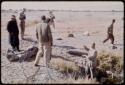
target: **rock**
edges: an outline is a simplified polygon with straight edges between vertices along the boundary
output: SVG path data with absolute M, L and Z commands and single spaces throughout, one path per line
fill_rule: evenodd
M 90 35 L 88 31 L 85 31 L 84 34 L 85 36 L 89 36 Z
M 36 56 L 37 52 L 38 52 L 38 48 L 34 46 L 31 46 L 27 48 L 26 51 L 22 52 L 13 52 L 13 51 L 9 49 L 7 52 L 7 56 L 6 54 L 7 59 L 11 62 L 14 61 L 19 61 L 17 60 L 23 61 L 27 61 Z
M 74 35 L 72 34 L 68 34 L 68 37 L 74 37 Z
M 77 51 L 68 51 L 67 53 L 71 54 L 72 55 L 80 56 L 85 55 L 85 53 Z
M 7 54 L 6 56 L 9 61 L 13 62 L 14 61 L 18 61 L 19 59 L 19 58 L 12 50 L 8 49 Z
M 62 38 L 57 38 L 57 40 L 62 40 Z
M 25 60 L 23 61 L 28 60 L 31 58 L 35 57 L 38 51 L 38 48 L 34 46 L 29 46 L 31 47 L 28 47 L 26 51 L 21 55 L 21 60 Z
M 113 49 L 117 49 L 117 47 L 113 45 L 112 48 Z

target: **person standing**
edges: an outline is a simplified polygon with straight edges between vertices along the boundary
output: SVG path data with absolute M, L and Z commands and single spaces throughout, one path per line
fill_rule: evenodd
M 114 39 L 113 30 L 113 26 L 115 22 L 115 18 L 114 20 L 113 18 L 112 23 L 108 28 L 107 33 L 107 38 L 102 42 L 104 43 L 108 40 L 110 39 L 111 40 L 111 44 L 114 44 Z
M 34 64 L 36 66 L 38 66 L 39 61 L 41 56 L 43 56 L 44 60 L 44 65 L 47 67 L 49 67 L 49 65 L 51 57 L 51 47 L 53 43 L 53 40 L 50 27 L 47 21 L 46 22 L 46 17 L 44 16 L 42 16 L 42 22 L 41 23 L 37 25 L 36 30 L 36 36 L 38 40 L 39 49 L 37 54 L 36 57 Z
M 55 25 L 54 21 L 55 17 L 52 11 L 49 11 L 50 24 L 51 26 L 52 24 L 54 29 L 55 29 Z
M 19 39 L 18 34 L 19 36 L 19 30 L 17 24 L 16 18 L 14 14 L 13 16 L 12 14 L 11 19 L 8 23 L 7 26 L 7 30 L 9 34 L 9 41 L 12 47 L 13 51 L 17 51 L 15 50 L 20 51 L 19 48 Z
M 21 39 L 24 39 L 25 27 L 25 22 L 26 16 L 24 12 L 25 12 L 25 10 L 24 8 L 22 12 L 21 12 L 19 17 L 20 21 L 21 34 Z

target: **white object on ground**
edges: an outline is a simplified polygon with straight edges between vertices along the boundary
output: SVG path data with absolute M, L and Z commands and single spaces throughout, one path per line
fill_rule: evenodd
M 85 36 L 89 36 L 90 35 L 88 31 L 85 31 L 84 34 Z

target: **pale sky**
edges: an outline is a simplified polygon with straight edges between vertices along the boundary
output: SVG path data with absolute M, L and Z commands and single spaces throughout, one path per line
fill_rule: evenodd
M 109 11 L 114 10 L 123 11 L 124 9 L 123 2 L 117 1 L 71 1 L 73 2 L 69 1 L 38 1 L 40 2 L 36 1 L 24 1 L 26 2 L 20 1 L 5 1 L 1 3 L 3 4 L 2 5 L 1 8 L 4 9 L 18 9 L 16 10 L 24 8 L 29 9 L 37 9 L 35 10 L 39 9 L 52 10 L 52 9 L 59 10 L 83 10 L 98 11 Z

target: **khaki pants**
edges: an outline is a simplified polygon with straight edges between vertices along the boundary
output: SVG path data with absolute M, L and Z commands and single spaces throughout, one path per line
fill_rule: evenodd
M 40 59 L 40 57 L 44 56 L 43 57 L 44 61 L 44 65 L 48 67 L 50 62 L 51 56 L 51 51 L 52 51 L 51 47 L 51 43 L 50 42 L 48 43 L 39 44 L 39 50 L 36 56 L 35 63 L 33 64 L 38 64 Z
M 25 28 L 25 21 L 23 20 L 22 19 L 20 23 L 21 33 L 21 38 L 25 37 L 24 36 Z

